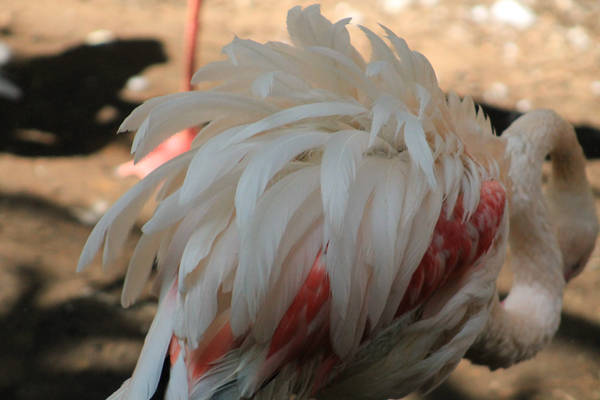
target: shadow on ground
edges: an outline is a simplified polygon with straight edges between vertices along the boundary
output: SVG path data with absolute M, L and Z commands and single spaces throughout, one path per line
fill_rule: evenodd
M 0 368 L 3 372 L 0 381 L 0 397 L 7 399 L 30 399 L 45 398 L 68 399 L 95 399 L 105 398 L 111 388 L 117 388 L 130 373 L 126 371 L 119 373 L 112 370 L 91 368 L 78 371 L 70 371 L 48 368 L 46 355 L 59 351 L 68 352 L 69 348 L 74 348 L 87 338 L 96 337 L 136 339 L 141 341 L 143 337 L 138 326 L 120 315 L 119 310 L 91 298 L 78 298 L 43 310 L 35 304 L 37 295 L 42 289 L 47 278 L 33 265 L 18 265 L 19 273 L 24 289 L 14 307 L 0 318 L 0 341 L 3 347 Z
M 0 237 L 7 252 L 0 252 L 0 279 L 10 277 L 5 283 L 18 292 L 7 303 L 1 304 L 3 310 L 0 315 L 0 399 L 30 400 L 43 398 L 60 399 L 104 399 L 131 374 L 131 364 L 123 365 L 122 370 L 115 370 L 114 365 L 119 365 L 119 347 L 110 344 L 121 340 L 127 343 L 142 343 L 144 336 L 139 322 L 118 306 L 118 292 L 123 282 L 121 277 L 101 283 L 88 282 L 91 293 L 48 304 L 41 300 L 46 289 L 56 285 L 58 279 L 75 275 L 76 256 L 71 242 L 90 233 L 89 228 L 73 217 L 69 210 L 46 199 L 28 195 L 0 193 Z M 9 250 L 12 242 L 26 243 L 33 237 L 43 242 L 31 243 L 31 255 L 16 258 Z M 64 366 L 57 356 L 79 354 L 83 346 L 94 357 Z M 55 256 L 40 254 L 48 249 L 64 253 L 69 260 L 52 264 Z M 112 368 L 96 364 L 99 352 L 114 361 Z M 32 260 L 30 262 L 14 262 L 20 258 Z M 143 305 L 151 300 L 147 299 L 139 304 Z M 106 342 L 110 346 L 102 348 Z
M 556 339 L 561 340 L 567 343 L 576 345 L 596 354 L 600 357 L 600 325 L 591 322 L 578 316 L 562 313 L 561 324 L 556 336 Z
M 24 156 L 57 156 L 92 153 L 116 138 L 116 132 L 119 124 L 137 104 L 121 100 L 120 93 L 130 77 L 140 73 L 148 66 L 168 60 L 159 41 L 149 39 L 121 40 L 96 46 L 80 45 L 58 54 L 15 61 L 3 67 L 3 75 L 20 88 L 23 97 L 16 101 L 0 98 L 0 150 Z
M 449 383 L 444 383 L 434 391 L 423 398 L 426 400 L 478 400 L 478 399 L 465 393 L 458 387 Z M 540 383 L 523 380 L 523 389 L 520 389 L 516 395 L 511 397 L 510 400 L 530 400 L 536 398 L 539 394 L 540 390 L 538 386 Z
M 586 350 L 600 355 L 600 325 L 580 317 L 563 312 L 561 316 L 561 324 L 554 340 L 562 341 Z M 448 382 L 445 382 L 432 392 L 423 398 L 427 400 L 478 400 L 463 391 L 459 387 Z M 518 385 L 519 391 L 509 400 L 526 400 L 539 399 L 542 391 L 544 382 L 540 382 L 533 377 L 523 376 Z

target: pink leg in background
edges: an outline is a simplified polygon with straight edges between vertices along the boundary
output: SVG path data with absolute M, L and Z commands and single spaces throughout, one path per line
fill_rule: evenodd
M 117 175 L 123 177 L 133 175 L 143 178 L 159 166 L 176 156 L 188 150 L 197 131 L 193 128 L 189 128 L 174 135 L 161 144 L 153 151 L 135 165 L 130 161 L 120 165 L 116 171 Z M 187 91 L 191 90 L 191 80 L 195 67 L 195 55 L 199 24 L 198 19 L 199 11 L 201 6 L 202 0 L 188 0 L 184 52 L 184 69 L 182 85 L 182 91 Z

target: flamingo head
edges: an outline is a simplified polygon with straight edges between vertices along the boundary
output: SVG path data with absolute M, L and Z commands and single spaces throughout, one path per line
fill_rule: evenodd
M 572 225 L 567 229 L 559 229 L 557 235 L 563 259 L 563 275 L 567 283 L 581 273 L 588 262 L 594 248 L 595 242 L 598 232 L 598 222 L 594 214 L 594 218 L 577 225 Z
M 567 283 L 581 273 L 588 262 L 594 248 L 599 228 L 598 220 L 595 210 L 594 198 L 587 183 L 575 191 L 572 187 L 567 190 L 562 190 L 558 184 L 552 184 L 548 193 L 548 204 L 554 226 L 554 230 L 563 257 L 563 275 Z M 563 204 L 559 209 L 558 204 Z

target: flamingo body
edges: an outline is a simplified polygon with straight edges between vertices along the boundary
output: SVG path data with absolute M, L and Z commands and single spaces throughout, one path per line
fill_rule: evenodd
M 483 184 L 477 209 L 468 220 L 464 220 L 463 210 L 460 199 L 451 216 L 441 215 L 436 224 L 431 242 L 411 279 L 394 317 L 394 321 L 425 303 L 442 287 L 449 281 L 458 281 L 473 268 L 478 266 L 477 262 L 484 253 L 488 252 L 498 232 L 505 208 L 505 190 L 497 181 L 488 181 Z M 305 365 L 315 369 L 299 375 L 313 375 L 310 395 L 314 395 L 335 376 L 334 368 L 343 369 L 343 363 L 334 352 L 329 342 L 329 311 L 330 287 L 323 252 L 320 248 L 309 273 L 286 312 L 279 322 L 268 344 L 262 345 L 254 342 L 253 346 L 269 348 L 258 370 L 259 387 L 290 363 L 302 369 Z M 219 362 L 228 354 L 245 344 L 243 352 L 250 352 L 247 339 L 234 337 L 229 323 L 225 323 L 213 337 L 205 339 L 196 349 L 186 348 L 186 366 L 191 387 L 197 385 L 213 370 L 221 367 Z M 174 335 L 171 341 L 170 358 L 173 366 L 181 350 L 180 345 L 181 339 Z M 361 339 L 361 347 L 368 348 L 374 341 L 367 327 Z M 221 385 L 228 388 L 235 383 L 234 379 Z M 211 390 L 217 392 L 219 388 Z
M 148 399 L 156 389 L 164 358 L 170 357 L 171 371 L 167 399 L 285 399 L 292 395 L 299 399 L 384 399 L 434 387 L 446 378 L 476 340 L 489 354 L 492 342 L 485 339 L 490 315 L 498 306 L 495 282 L 505 258 L 512 188 L 529 190 L 507 167 L 506 141 L 493 135 L 490 124 L 469 99 L 443 95 L 428 60 L 385 27 L 390 46 L 368 28 L 360 27 L 371 43 L 372 57 L 367 63 L 351 44 L 346 28 L 349 18 L 333 24 L 322 16 L 318 6 L 290 9 L 287 20 L 292 45 L 275 42 L 263 44 L 237 38 L 223 49 L 228 59 L 203 66 L 193 79 L 221 82 L 210 91 L 180 93 L 149 100 L 137 108 L 122 124 L 120 131 L 137 131 L 132 149 L 139 160 L 175 132 L 210 121 L 197 135 L 190 150 L 165 163 L 133 187 L 102 218 L 92 232 L 80 257 L 79 270 L 89 264 L 104 243 L 103 263 L 114 260 L 145 201 L 158 189 L 156 211 L 145 225 L 127 270 L 122 297 L 123 306 L 131 305 L 140 294 L 156 260 L 155 288 L 160 303 L 134 373 L 111 398 Z M 559 254 L 558 246 L 549 240 L 547 256 Z

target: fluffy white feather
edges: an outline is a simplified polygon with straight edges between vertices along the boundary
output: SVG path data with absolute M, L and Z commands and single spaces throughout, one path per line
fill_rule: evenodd
M 450 213 L 461 194 L 467 215 L 477 208 L 482 177 L 496 177 L 500 168 L 481 150 L 493 141 L 488 121 L 475 110 L 471 99 L 446 98 L 438 86 L 433 69 L 422 55 L 409 49 L 405 41 L 383 26 L 390 45 L 369 29 L 361 27 L 373 49 L 368 65 L 350 42 L 346 18 L 333 24 L 323 17 L 318 6 L 290 9 L 287 21 L 292 45 L 276 42 L 262 43 L 236 38 L 224 50 L 227 59 L 200 68 L 193 80 L 219 82 L 212 90 L 172 95 L 150 100 L 137 108 L 122 124 L 119 131 L 138 130 L 132 147 L 137 161 L 175 131 L 207 122 L 194 141 L 191 150 L 154 171 L 113 206 L 92 232 L 80 257 L 79 270 L 89 264 L 104 242 L 104 264 L 114 261 L 143 205 L 163 181 L 154 215 L 144 226 L 127 274 L 121 302 L 129 306 L 140 294 L 157 258 L 156 283 L 161 295 L 160 307 L 132 379 L 114 394 L 118 398 L 148 398 L 153 393 L 171 335 L 188 351 L 205 344 L 228 322 L 241 347 L 226 354 L 199 380 L 184 388 L 183 351 L 175 363 L 168 397 L 177 398 L 220 399 L 233 399 L 259 391 L 257 399 L 294 391 L 307 398 L 314 372 L 278 364 L 272 359 L 265 365 L 269 340 L 308 274 L 319 251 L 324 255 L 332 295 L 310 330 L 329 318 L 330 340 L 335 353 L 350 370 L 375 349 L 381 359 L 372 365 L 380 370 L 392 367 L 398 382 L 409 383 L 408 365 L 422 372 L 410 385 L 416 388 L 441 377 L 451 369 L 431 366 L 456 363 L 461 354 L 434 347 L 439 337 L 422 333 L 447 324 L 459 332 L 447 341 L 465 349 L 481 321 L 478 308 L 468 322 L 467 296 L 457 296 L 444 312 L 454 313 L 443 318 L 434 313 L 427 323 L 412 325 L 412 314 L 399 321 L 393 319 L 412 276 L 428 246 L 443 204 Z M 396 342 L 365 350 L 362 340 L 367 326 L 374 337 L 393 336 Z M 479 308 L 486 306 L 486 300 L 477 299 Z M 319 357 L 305 364 L 318 366 Z M 401 393 L 397 387 L 386 387 L 393 393 Z M 376 378 L 366 373 L 372 383 L 376 387 Z
M 261 74 L 255 79 L 251 86 L 251 92 L 256 96 L 260 98 L 265 98 L 269 96 L 288 97 L 290 93 L 299 94 L 309 92 L 312 88 L 302 79 L 294 75 L 281 71 L 274 71 Z
M 373 258 L 374 273 L 372 288 L 369 292 L 369 296 L 367 305 L 369 321 L 373 327 L 377 325 L 387 302 L 393 281 L 398 271 L 400 264 L 396 263 L 396 244 L 398 236 L 398 229 L 400 222 L 401 212 L 404 207 L 404 198 L 411 193 L 406 193 L 406 173 L 404 169 L 406 163 L 399 159 L 394 159 L 387 162 L 382 180 L 375 189 L 372 208 L 373 212 L 370 230 L 372 237 L 374 260 Z
M 355 130 L 335 132 L 326 144 L 321 165 L 321 188 L 324 212 L 328 227 L 336 232 L 340 231 L 347 205 L 349 194 L 349 188 L 355 178 L 359 163 L 368 147 L 369 136 L 367 132 Z
M 318 166 L 310 166 L 290 174 L 275 184 L 267 191 L 259 204 L 248 229 L 241 232 L 241 241 L 239 265 L 236 273 L 232 303 L 232 328 L 235 333 L 240 334 L 246 331 L 250 322 L 254 320 L 268 293 L 270 282 L 278 278 L 280 271 L 272 269 L 281 239 L 292 216 L 308 195 L 317 188 L 319 170 Z
M 147 282 L 150 275 L 152 266 L 165 232 L 158 232 L 148 235 L 143 235 L 138 242 L 130 261 L 124 281 L 121 299 L 121 303 L 124 307 L 128 307 L 134 303 L 140 295 L 144 286 Z
M 405 81 L 410 82 L 415 82 L 415 70 L 414 66 L 413 55 L 407 44 L 405 40 L 399 37 L 392 31 L 388 28 L 383 25 L 379 25 L 383 28 L 387 35 L 388 40 L 390 41 L 395 50 L 397 55 L 401 61 L 401 74 Z
M 339 76 L 339 81 L 343 82 L 352 87 L 360 90 L 372 100 L 377 94 L 377 90 L 370 83 L 363 71 L 357 66 L 353 60 L 341 53 L 330 48 L 318 46 L 314 46 L 307 49 L 310 51 L 324 56 L 335 62 L 335 68 L 337 69 Z
M 337 353 L 345 357 L 349 354 L 356 339 L 356 324 L 360 321 L 358 316 L 362 313 L 367 281 L 365 268 L 368 268 L 358 255 L 366 256 L 369 251 L 368 244 L 358 241 L 359 230 L 365 215 L 373 205 L 370 201 L 373 190 L 383 177 L 380 171 L 385 164 L 386 159 L 374 158 L 368 158 L 361 166 L 357 172 L 357 176 L 350 189 L 349 201 L 344 218 L 341 232 L 332 234 L 329 238 L 329 246 L 327 254 L 327 269 L 331 282 L 332 304 L 331 314 L 334 316 L 331 321 L 332 337 L 336 339 L 332 343 Z
M 431 149 L 427 143 L 424 129 L 421 121 L 411 113 L 400 111 L 397 114 L 398 126 L 403 126 L 404 138 L 408 151 L 414 161 L 424 171 L 428 184 L 433 188 L 436 184 L 436 180 L 433 168 L 433 159 Z
M 238 66 L 243 66 L 245 70 L 248 67 L 254 67 L 262 70 L 273 71 L 279 70 L 284 71 L 296 71 L 297 67 L 289 58 L 285 57 L 270 47 L 251 40 L 235 37 L 234 40 L 223 48 L 223 53 L 227 55 L 232 64 Z
M 237 65 L 235 65 L 229 60 L 225 60 L 223 61 L 219 61 L 204 65 L 195 72 L 191 80 L 191 84 L 196 85 L 202 82 L 207 82 L 228 80 L 233 75 L 242 72 L 257 72 L 261 70 L 257 68 L 248 68 L 250 67 L 241 68 Z
M 322 217 L 322 208 L 320 198 L 320 191 L 317 190 L 306 199 L 304 203 L 296 212 L 292 218 L 281 240 L 277 257 L 274 262 L 274 268 L 281 269 L 280 277 L 273 285 L 273 289 L 269 296 L 270 300 L 257 316 L 256 322 L 252 329 L 252 333 L 259 343 L 266 343 L 270 339 L 278 324 L 292 302 L 311 269 L 315 260 L 315 256 L 322 247 L 323 238 Z
M 208 152 L 199 152 L 192 160 L 180 192 L 180 205 L 184 205 L 202 194 L 221 178 L 225 176 L 236 167 L 241 160 L 250 152 L 254 145 L 250 143 L 242 143 L 228 147 L 222 151 Z
M 395 263 L 398 269 L 392 285 L 391 292 L 379 322 L 378 328 L 386 326 L 391 322 L 408 286 L 410 280 L 430 242 L 433 226 L 438 219 L 440 210 L 436 207 L 441 206 L 442 196 L 440 188 L 436 187 L 434 191 L 428 191 L 426 186 L 422 184 L 424 177 L 422 171 L 412 163 L 407 170 L 407 176 L 404 201 L 396 240 Z M 411 240 L 411 238 L 419 238 L 419 240 Z
M 238 226 L 242 229 L 247 225 L 255 210 L 257 201 L 264 191 L 268 184 L 278 171 L 303 152 L 322 146 L 331 136 L 325 132 L 308 129 L 306 130 L 297 130 L 273 140 L 263 146 L 260 152 L 256 152 L 250 159 L 238 183 L 235 199 Z
M 171 367 L 170 376 L 165 395 L 165 400 L 188 400 L 188 378 L 187 369 L 185 363 L 185 349 L 183 341 L 180 341 L 180 350 L 174 365 Z
M 123 396 L 124 399 L 149 399 L 156 389 L 173 330 L 173 314 L 175 303 L 175 292 L 172 288 L 161 300 L 157 312 L 146 337 L 143 348 L 130 381 Z
M 238 253 L 232 249 L 239 247 L 239 237 L 237 229 L 231 221 L 229 225 L 216 240 L 210 255 L 205 265 L 199 273 L 197 284 L 192 286 L 189 291 L 184 294 L 184 308 L 179 310 L 182 326 L 176 328 L 176 332 L 189 340 L 190 343 L 197 343 L 215 319 L 219 311 L 218 302 L 218 294 L 219 290 L 225 291 L 223 284 L 225 280 L 231 273 L 237 265 Z
M 224 190 L 222 195 L 216 199 L 215 204 L 205 216 L 194 233 L 189 238 L 183 252 L 180 263 L 179 270 L 179 291 L 185 290 L 185 279 L 204 258 L 208 256 L 211 250 L 213 243 L 218 235 L 225 229 L 231 217 L 233 211 L 232 209 L 233 187 L 230 192 Z
M 229 113 L 243 113 L 250 112 L 267 114 L 273 112 L 276 108 L 254 98 L 233 94 L 212 91 L 210 92 L 190 92 L 182 93 L 166 102 L 162 102 L 153 108 L 138 130 L 132 149 L 135 154 L 134 161 L 138 161 L 146 155 L 169 136 L 188 127 L 194 126 Z
M 160 96 L 147 100 L 143 103 L 135 108 L 124 120 L 118 128 L 118 133 L 133 132 L 137 131 L 153 109 L 159 105 L 180 97 L 185 96 L 185 93 L 176 93 L 163 96 Z M 136 140 L 134 137 L 134 143 L 137 147 L 137 143 L 142 139 L 141 137 Z
M 247 139 L 261 132 L 280 127 L 284 125 L 301 121 L 310 118 L 318 118 L 336 116 L 351 116 L 365 112 L 367 110 L 362 106 L 353 102 L 326 102 L 300 105 L 286 109 L 268 116 L 263 119 L 245 127 L 234 135 L 226 145 L 231 145 Z
M 143 225 L 142 231 L 147 234 L 160 231 L 175 224 L 191 213 L 197 213 L 201 210 L 206 213 L 214 202 L 216 197 L 222 195 L 221 192 L 225 190 L 230 190 L 232 186 L 235 187 L 243 170 L 242 165 L 237 165 L 226 173 L 220 173 L 218 179 L 211 176 L 212 184 L 209 190 L 205 190 L 194 196 L 191 201 L 181 204 L 181 192 L 182 188 L 180 188 L 161 201 L 150 220 Z
M 160 182 L 184 168 L 189 162 L 193 154 L 189 152 L 172 159 L 151 173 L 142 181 L 137 184 L 121 197 L 101 219 L 92 231 L 85 245 L 79 260 L 77 268 L 78 272 L 82 270 L 91 263 L 95 255 L 99 250 L 110 227 L 126 212 L 130 215 L 126 220 L 127 224 L 120 223 L 117 232 L 128 232 L 135 220 L 131 215 L 136 216 L 144 202 L 148 199 L 152 192 Z M 116 248 L 112 251 L 105 251 L 106 256 L 104 259 L 109 262 L 114 259 Z M 114 246 L 122 245 L 125 238 L 121 237 L 121 242 L 113 240 Z M 129 207 L 133 203 L 138 207 Z

